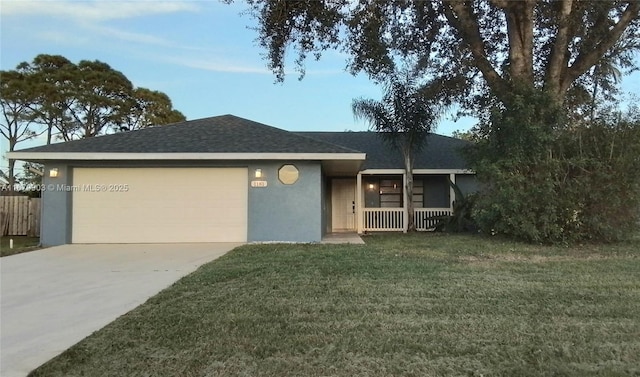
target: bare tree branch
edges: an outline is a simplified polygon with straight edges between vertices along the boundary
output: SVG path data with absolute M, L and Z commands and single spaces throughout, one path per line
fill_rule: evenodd
M 444 9 L 445 15 L 450 24 L 461 33 L 471 51 L 477 67 L 482 73 L 487 83 L 494 93 L 504 93 L 507 86 L 506 82 L 497 72 L 487 57 L 485 45 L 480 33 L 478 23 L 473 11 L 471 2 L 452 0 L 445 0 Z
M 611 29 L 595 46 L 595 48 L 585 51 L 577 57 L 572 66 L 568 68 L 562 78 L 558 89 L 560 93 L 565 93 L 575 80 L 598 62 L 604 55 L 620 38 L 627 27 L 633 20 L 638 18 L 640 14 L 640 2 L 636 0 L 634 1 L 629 1 L 627 7 L 616 24 Z

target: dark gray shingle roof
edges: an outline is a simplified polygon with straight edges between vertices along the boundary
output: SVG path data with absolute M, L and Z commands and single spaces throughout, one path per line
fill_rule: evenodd
M 311 138 L 231 115 L 213 117 L 103 136 L 25 149 L 17 152 L 56 152 L 65 153 L 82 152 L 105 153 L 360 153 L 353 150 L 317 139 Z
M 404 165 L 399 151 L 394 150 L 375 132 L 290 132 L 263 124 L 231 115 L 223 115 L 133 131 L 25 149 L 15 152 L 92 153 L 366 153 L 366 161 L 361 169 L 402 169 Z M 458 139 L 429 133 L 426 147 L 418 154 L 415 163 L 416 169 L 468 169 L 468 165 L 462 157 L 459 151 L 469 143 Z
M 366 161 L 361 169 L 404 169 L 404 164 L 400 152 L 390 147 L 381 136 L 374 132 L 296 132 L 296 134 L 310 137 L 366 153 Z M 419 169 L 469 169 L 469 165 L 461 155 L 461 150 L 470 143 L 459 139 L 435 134 L 429 134 L 424 148 L 417 154 L 414 168 Z

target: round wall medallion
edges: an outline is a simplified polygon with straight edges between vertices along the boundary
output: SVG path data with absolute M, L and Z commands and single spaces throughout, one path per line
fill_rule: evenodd
M 299 171 L 294 165 L 288 164 L 282 166 L 278 171 L 278 177 L 280 181 L 284 184 L 289 185 L 294 184 L 298 180 L 299 176 Z

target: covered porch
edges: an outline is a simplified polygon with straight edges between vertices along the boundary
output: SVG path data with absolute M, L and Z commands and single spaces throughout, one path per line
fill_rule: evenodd
M 406 232 L 408 224 L 408 196 L 405 190 L 407 179 L 403 169 L 368 169 L 359 172 L 355 178 L 336 177 L 328 179 L 327 233 L 346 232 L 356 232 L 360 234 L 368 232 Z M 413 192 L 414 220 L 417 230 L 422 231 L 432 230 L 438 222 L 432 217 L 452 214 L 455 191 L 449 184 L 449 180 L 455 183 L 465 192 L 471 192 L 476 190 L 475 175 L 469 170 L 413 169 Z

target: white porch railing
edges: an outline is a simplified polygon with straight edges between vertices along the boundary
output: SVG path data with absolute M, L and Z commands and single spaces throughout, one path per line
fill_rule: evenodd
M 404 208 L 363 208 L 363 231 L 404 231 Z
M 404 231 L 405 221 L 404 208 L 363 208 L 363 231 Z M 418 231 L 424 231 L 432 229 L 438 221 L 431 217 L 439 216 L 450 215 L 452 211 L 448 208 L 416 208 L 414 211 L 414 222 Z
M 414 222 L 418 231 L 422 231 L 429 230 L 434 228 L 438 221 L 439 220 L 432 219 L 433 217 L 451 215 L 452 211 L 448 208 L 416 208 L 414 212 Z

